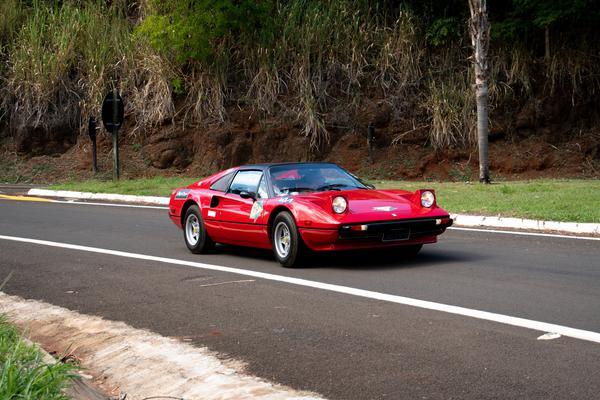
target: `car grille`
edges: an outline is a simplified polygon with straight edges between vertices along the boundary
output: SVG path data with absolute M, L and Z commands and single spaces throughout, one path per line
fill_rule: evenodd
M 452 225 L 452 219 L 446 217 L 437 219 L 441 224 L 436 223 L 436 219 L 426 219 L 380 222 L 376 222 L 360 224 L 343 225 L 340 229 L 339 234 L 339 238 L 343 240 L 364 240 L 389 241 L 397 241 L 408 240 L 426 236 L 438 235 L 444 232 L 446 228 Z M 366 230 L 358 230 L 362 228 Z

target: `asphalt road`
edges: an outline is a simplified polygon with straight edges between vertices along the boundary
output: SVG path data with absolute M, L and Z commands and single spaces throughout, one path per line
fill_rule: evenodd
M 0 277 L 14 273 L 3 291 L 132 324 L 164 335 L 191 338 L 194 343 L 247 362 L 251 373 L 300 389 L 312 390 L 334 399 L 480 399 L 487 398 L 594 399 L 600 392 L 600 344 L 564 337 L 548 341 L 536 340 L 542 332 L 451 314 L 259 279 L 248 282 L 227 282 L 250 279 L 236 274 L 0 240 Z M 596 241 L 449 230 L 436 245 L 425 246 L 417 260 L 402 260 L 392 253 L 365 253 L 315 257 L 302 269 L 282 269 L 268 252 L 222 246 L 216 255 L 196 256 L 186 250 L 180 231 L 171 224 L 163 210 L 0 200 L 0 234 L 75 244 L 208 263 L 301 278 L 471 308 L 593 331 L 600 333 L 600 242 Z

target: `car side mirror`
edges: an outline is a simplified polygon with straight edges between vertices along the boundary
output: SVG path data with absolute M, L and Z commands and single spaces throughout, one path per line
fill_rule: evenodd
M 240 197 L 244 199 L 251 199 L 255 201 L 256 199 L 255 194 L 254 194 L 250 192 L 245 191 L 241 191 L 239 194 Z

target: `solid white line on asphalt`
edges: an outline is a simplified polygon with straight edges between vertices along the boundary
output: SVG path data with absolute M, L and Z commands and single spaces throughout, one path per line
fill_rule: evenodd
M 583 240 L 600 240 L 600 237 L 571 236 L 567 235 L 553 234 L 549 234 L 532 232 L 528 232 L 510 231 L 489 229 L 481 228 L 483 229 L 472 228 L 454 227 L 450 227 L 449 230 L 469 231 L 480 232 L 493 233 L 508 234 L 530 236 L 536 236 L 558 238 L 576 239 Z
M 307 287 L 372 299 L 459 315 L 545 332 L 550 332 L 591 342 L 600 343 L 600 333 L 532 320 L 484 311 L 411 298 L 338 285 L 325 283 L 249 270 L 155 256 L 78 245 L 27 238 L 0 235 L 1 240 L 27 243 L 116 256 L 127 258 L 172 264 L 236 274 Z

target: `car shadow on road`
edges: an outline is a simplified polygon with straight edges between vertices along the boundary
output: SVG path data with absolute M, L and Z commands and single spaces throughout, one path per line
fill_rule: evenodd
M 485 258 L 482 254 L 471 253 L 463 251 L 432 249 L 425 247 L 417 256 L 408 256 L 398 249 L 358 250 L 354 251 L 315 253 L 305 255 L 296 269 L 321 269 L 376 270 L 408 268 L 424 268 L 457 263 L 469 263 L 480 261 Z M 227 245 L 220 245 L 217 253 L 243 258 L 248 258 L 268 262 L 276 263 L 272 251 Z
M 461 251 L 435 251 L 424 249 L 416 256 L 409 256 L 398 250 L 383 249 L 375 251 L 355 251 L 335 253 L 317 254 L 312 255 L 307 258 L 304 268 L 330 268 L 353 270 L 377 270 L 437 267 L 441 265 L 445 265 L 457 263 L 470 263 L 476 261 L 480 261 L 483 257 L 477 254 L 468 253 Z

